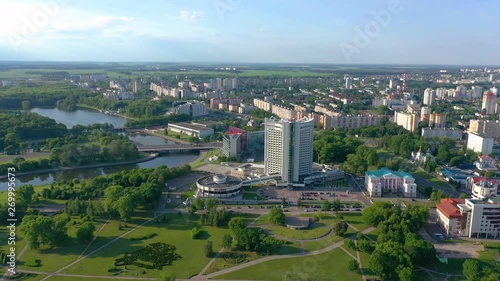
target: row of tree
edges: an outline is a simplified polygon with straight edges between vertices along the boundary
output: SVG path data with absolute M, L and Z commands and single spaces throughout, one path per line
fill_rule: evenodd
M 433 245 L 421 239 L 417 234 L 418 230 L 426 223 L 429 215 L 428 209 L 422 206 L 410 205 L 404 211 L 388 202 L 376 202 L 363 210 L 363 216 L 366 223 L 377 227 L 379 233 L 376 246 L 370 258 L 370 268 L 383 280 L 400 280 L 407 281 L 416 280 L 413 271 L 414 265 L 426 265 L 436 261 L 436 252 Z

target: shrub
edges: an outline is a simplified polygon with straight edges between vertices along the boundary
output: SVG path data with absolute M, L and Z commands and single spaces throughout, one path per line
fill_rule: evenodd
M 132 237 L 131 236 L 130 240 L 133 241 L 145 240 L 153 238 L 157 236 L 159 234 L 153 233 L 149 233 L 147 234 L 143 234 L 145 235 Z
M 355 249 L 355 245 L 354 241 L 348 238 L 349 239 L 345 239 L 344 241 L 344 245 L 349 248 L 351 249 Z
M 191 235 L 192 239 L 196 239 L 200 238 L 201 234 L 201 232 L 197 227 L 193 227 L 195 228 L 191 229 Z
M 31 267 L 36 267 L 40 266 L 41 261 L 36 259 L 37 258 L 31 257 L 26 260 L 25 265 Z

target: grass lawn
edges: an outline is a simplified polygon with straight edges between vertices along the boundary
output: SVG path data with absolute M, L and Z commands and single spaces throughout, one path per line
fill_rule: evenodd
M 376 279 L 377 277 L 374 272 L 370 269 L 369 264 L 370 258 L 370 254 L 363 252 L 360 251 L 359 253 L 363 271 L 367 278 L 368 279 L 373 278 L 371 279 Z
M 294 239 L 312 239 L 326 235 L 331 229 L 325 225 L 321 223 L 315 223 L 310 225 L 310 227 L 306 229 L 300 229 L 296 230 L 294 229 L 290 229 L 284 226 L 279 226 L 275 225 L 267 227 L 267 229 L 276 235 Z
M 334 249 L 332 251 L 318 255 L 274 260 L 262 263 L 213 278 L 215 279 L 248 280 L 264 280 L 271 281 L 294 280 L 350 280 L 362 280 L 360 274 L 348 271 L 348 262 L 353 259 L 340 249 Z
M 28 248 L 20 260 L 18 266 L 20 269 L 40 271 L 45 272 L 54 271 L 76 260 L 87 246 L 87 243 L 80 243 L 76 241 L 76 232 L 80 225 L 73 225 L 71 222 L 67 224 L 69 237 L 64 246 L 58 247 L 52 249 L 45 245 L 41 246 L 40 249 L 32 249 Z M 37 267 L 31 267 L 24 265 L 25 259 L 32 257 L 41 260 L 41 266 Z M 96 229 L 99 229 L 102 225 L 102 221 L 100 222 L 96 222 Z M 76 219 L 78 221 L 82 220 Z
M 255 186 L 251 186 L 249 187 L 244 187 L 244 191 L 252 192 L 256 192 L 257 191 L 261 188 L 263 187 Z
M 173 137 L 174 139 L 178 139 L 183 140 L 189 142 L 190 142 L 192 136 L 184 134 L 183 134 L 169 130 L 168 131 L 168 135 L 169 137 Z
M 47 155 L 40 155 L 40 153 L 36 153 L 30 154 L 31 153 L 19 155 L 0 155 L 0 164 L 12 163 L 13 161 L 13 159 L 18 158 L 18 157 L 23 158 L 26 160 L 34 161 L 42 159 L 49 159 L 50 157 L 50 152 L 47 153 Z
M 194 191 L 192 190 L 188 190 L 184 192 L 183 192 L 181 196 L 181 200 L 184 202 L 187 198 L 192 197 L 193 197 L 194 193 Z
M 232 267 L 238 265 L 235 261 L 230 260 L 226 260 L 221 256 L 216 259 L 215 260 L 205 272 L 205 274 L 209 274 L 215 272 Z M 240 264 L 255 260 L 262 257 L 258 255 L 258 254 L 254 252 L 240 251 L 232 251 L 245 255 L 245 259 Z M 227 250 L 223 251 L 227 253 Z
M 263 225 L 272 224 L 270 220 L 270 214 L 266 214 L 259 216 L 258 220 L 256 220 L 254 224 L 257 225 Z
M 277 255 L 283 255 L 299 253 L 301 252 L 301 246 L 299 242 L 292 242 L 291 244 L 283 245 L 282 246 L 276 254 Z
M 448 264 L 445 264 L 440 262 L 436 262 L 431 265 L 428 265 L 424 267 L 428 269 L 429 269 L 446 274 L 446 273 L 453 274 L 462 274 L 463 268 L 463 264 L 465 260 L 466 259 L 448 259 Z
M 256 193 L 252 193 L 244 192 L 242 195 L 242 199 L 247 200 L 267 200 L 267 199 L 260 196 Z
M 352 225 L 361 231 L 362 231 L 370 227 L 370 226 L 364 223 L 363 218 L 361 213 L 343 213 L 344 220 L 348 223 Z
M 114 262 L 116 258 L 122 257 L 125 252 L 131 252 L 140 249 L 149 244 L 159 242 L 171 244 L 177 247 L 176 252 L 183 258 L 173 262 L 172 266 L 167 266 L 162 269 L 174 272 L 177 278 L 187 278 L 200 272 L 211 259 L 204 256 L 203 251 L 203 247 L 208 239 L 213 242 L 213 250 L 216 252 L 220 250 L 220 245 L 223 235 L 230 232 L 227 228 L 218 228 L 207 226 L 201 226 L 197 217 L 193 217 L 186 215 L 171 214 L 166 224 L 158 224 L 153 221 L 136 230 L 132 233 L 125 237 L 116 241 L 107 247 L 64 271 L 66 273 L 81 274 L 104 275 L 112 276 L 108 269 L 114 268 Z M 123 270 L 118 276 L 136 276 L 136 274 L 146 277 L 155 277 L 163 271 L 154 269 L 145 269 L 134 266 L 127 266 L 127 270 L 123 267 L 117 267 Z M 148 240 L 136 241 L 131 241 L 129 237 L 144 235 L 149 233 L 156 233 L 159 235 Z M 202 238 L 195 240 L 191 238 L 190 231 L 196 225 L 203 233 Z M 246 216 L 245 221 L 250 221 L 254 217 Z M 144 274 L 140 273 L 143 271 L 147 272 Z
M 4 190 L 5 191 L 0 191 L 0 202 L 7 202 L 8 196 L 8 191 Z M 50 185 L 40 185 L 38 186 L 34 186 L 35 195 L 37 193 L 39 193 L 45 188 L 50 188 Z M 22 185 L 16 185 L 15 187 L 17 188 L 21 186 Z
M 207 163 L 209 158 L 213 156 L 217 156 L 220 155 L 221 150 L 219 149 L 214 149 L 207 152 L 206 153 L 204 157 L 195 162 L 189 165 L 194 169 L 203 165 Z M 202 151 L 201 153 L 203 153 Z
M 313 251 L 325 248 L 331 245 L 336 242 L 338 242 L 345 238 L 333 235 L 325 239 L 318 240 L 312 241 L 304 241 L 303 243 L 305 252 L 306 251 Z
M 443 180 L 439 178 L 433 176 L 423 171 L 418 168 L 416 168 L 411 172 L 414 174 L 420 177 L 432 182 L 436 184 L 447 188 L 451 188 L 449 184 Z

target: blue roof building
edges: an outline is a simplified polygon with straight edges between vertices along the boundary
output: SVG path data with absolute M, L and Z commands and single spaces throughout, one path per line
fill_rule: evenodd
M 382 168 L 374 171 L 367 171 L 365 177 L 365 186 L 367 190 L 371 197 L 381 197 L 385 194 L 399 194 L 405 197 L 416 198 L 417 188 L 414 177 L 410 174 L 406 172 L 398 171 L 393 171 L 386 168 Z

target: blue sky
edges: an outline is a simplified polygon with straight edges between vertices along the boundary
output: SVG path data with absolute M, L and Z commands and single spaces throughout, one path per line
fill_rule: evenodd
M 241 62 L 318 63 L 459 64 L 500 65 L 500 39 L 498 35 L 500 0 L 439 0 L 270 0 L 85 0 L 0 0 L 0 60 L 83 61 L 152 61 L 175 62 Z M 374 14 L 385 15 L 381 20 Z

